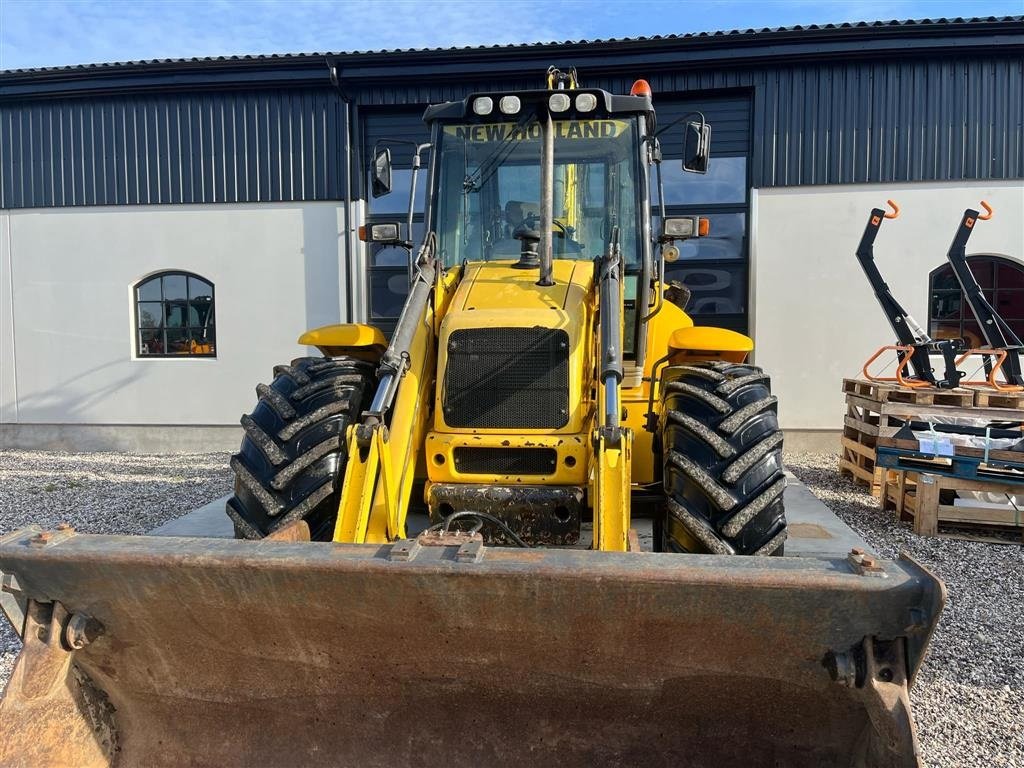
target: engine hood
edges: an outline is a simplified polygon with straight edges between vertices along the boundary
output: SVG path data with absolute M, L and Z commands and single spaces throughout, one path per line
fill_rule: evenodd
M 594 265 L 592 261 L 554 260 L 553 265 L 553 285 L 547 287 L 537 286 L 538 269 L 516 269 L 513 261 L 468 263 L 465 274 L 450 308 L 449 315 L 464 312 L 482 313 L 478 317 L 493 317 L 495 321 L 504 316 L 521 317 L 524 312 L 555 312 L 553 316 L 541 315 L 535 324 L 555 327 L 553 322 L 542 318 L 555 316 L 563 318 L 567 315 L 578 315 L 580 308 L 592 290 Z M 488 324 L 478 320 L 473 324 L 482 325 Z M 521 321 L 510 324 L 522 325 Z

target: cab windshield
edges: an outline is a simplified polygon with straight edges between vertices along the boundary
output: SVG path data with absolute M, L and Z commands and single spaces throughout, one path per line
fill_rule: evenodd
M 518 121 L 466 124 L 442 124 L 438 130 L 439 154 L 439 192 L 434 225 L 443 262 L 447 267 L 461 262 L 518 259 L 522 242 L 514 237 L 517 229 L 539 229 L 541 190 L 541 126 L 534 117 Z M 640 257 L 639 207 L 637 197 L 643 185 L 638 178 L 637 118 L 554 120 L 553 255 L 556 259 L 591 259 L 607 251 L 609 238 L 617 226 L 622 255 L 627 264 L 636 264 Z

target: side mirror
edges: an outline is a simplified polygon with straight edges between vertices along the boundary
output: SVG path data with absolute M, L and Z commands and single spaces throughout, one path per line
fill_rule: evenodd
M 703 174 L 707 172 L 710 155 L 710 143 L 711 125 L 705 122 L 690 122 L 686 125 L 684 134 L 682 167 L 684 171 Z
M 373 159 L 371 171 L 371 192 L 373 197 L 377 198 L 390 193 L 392 189 L 392 165 L 390 148 L 385 147 L 376 152 Z

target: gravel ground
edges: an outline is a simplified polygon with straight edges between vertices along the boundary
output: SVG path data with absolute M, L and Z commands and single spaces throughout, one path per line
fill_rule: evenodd
M 795 454 L 787 456 L 789 468 L 819 497 L 884 557 L 894 558 L 903 549 L 945 581 L 950 596 L 927 659 L 911 695 L 926 763 L 931 768 L 1024 766 L 1024 548 L 1018 544 L 986 544 L 953 539 L 916 537 L 907 525 L 877 510 L 877 502 L 855 484 L 838 476 L 834 454 Z M 182 454 L 167 456 L 0 451 L 0 534 L 31 523 L 49 527 L 64 520 L 82 532 L 141 533 L 229 492 L 231 483 L 226 454 Z M 4 621 L 0 621 L 0 684 L 5 683 L 20 643 Z

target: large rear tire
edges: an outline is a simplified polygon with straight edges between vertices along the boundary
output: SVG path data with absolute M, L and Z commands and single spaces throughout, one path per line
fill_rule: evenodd
M 306 520 L 313 540 L 330 540 L 333 534 L 347 458 L 345 438 L 347 428 L 368 405 L 375 389 L 374 364 L 352 358 L 301 358 L 275 368 L 272 384 L 256 386 L 259 402 L 253 412 L 240 418 L 245 434 L 239 452 L 232 457 L 231 466 L 235 473 L 234 495 L 227 503 L 227 513 L 234 523 L 236 538 L 259 539 L 295 521 Z
M 786 533 L 783 497 L 785 482 L 782 463 L 782 434 L 777 421 L 777 399 L 771 395 L 769 377 L 755 366 L 720 362 L 672 366 L 664 370 L 660 430 L 666 506 L 663 529 L 663 548 L 667 551 L 751 555 L 782 555 Z

